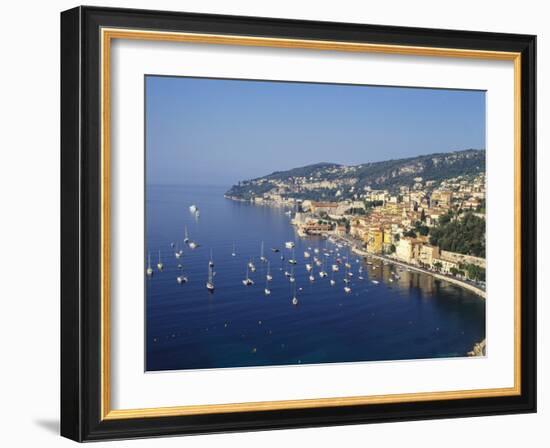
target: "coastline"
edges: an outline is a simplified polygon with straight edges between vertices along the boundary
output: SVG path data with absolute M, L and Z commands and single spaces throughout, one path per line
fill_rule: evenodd
M 356 248 L 352 248 L 352 251 L 361 255 L 368 256 L 399 265 L 408 269 L 430 275 L 438 279 L 443 280 L 468 290 L 472 292 L 483 299 L 486 299 L 486 291 L 476 287 L 471 284 L 458 279 L 434 272 L 415 266 L 406 263 L 395 259 L 396 258 L 386 257 L 381 255 L 371 254 Z

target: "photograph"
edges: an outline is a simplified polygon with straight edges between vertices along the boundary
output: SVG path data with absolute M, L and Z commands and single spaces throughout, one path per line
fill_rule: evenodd
M 145 372 L 339 363 L 388 362 L 442 358 L 486 357 L 491 343 L 486 338 L 486 213 L 491 207 L 486 202 L 486 90 L 476 90 L 171 76 L 148 74 L 144 76 L 145 179 L 144 238 L 145 342 Z

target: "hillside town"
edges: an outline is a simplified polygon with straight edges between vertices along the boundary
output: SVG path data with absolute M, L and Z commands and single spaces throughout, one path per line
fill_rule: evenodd
M 472 283 L 483 290 L 485 282 L 485 174 L 481 173 L 474 176 L 458 176 L 438 181 L 425 180 L 420 176 L 414 178 L 412 184 L 399 186 L 392 191 L 385 189 L 373 189 L 367 186 L 361 191 L 354 190 L 354 186 L 348 182 L 344 184 L 312 179 L 313 185 L 307 185 L 312 189 L 336 188 L 342 190 L 334 196 L 347 196 L 343 200 L 317 201 L 292 197 L 288 192 L 288 185 L 283 184 L 251 199 L 253 203 L 289 207 L 295 211 L 292 221 L 300 236 L 319 235 L 329 238 L 346 240 L 360 253 L 387 258 L 412 266 Z M 308 184 L 302 180 L 300 188 Z M 287 195 L 281 194 L 281 190 L 287 190 Z

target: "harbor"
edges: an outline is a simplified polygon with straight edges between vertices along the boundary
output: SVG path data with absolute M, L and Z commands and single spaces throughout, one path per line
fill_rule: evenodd
M 251 366 L 333 362 L 347 362 L 465 356 L 485 334 L 485 310 L 474 293 L 444 280 L 391 261 L 354 252 L 352 241 L 333 239 L 319 235 L 302 237 L 297 233 L 285 208 L 265 207 L 225 199 L 219 189 L 196 189 L 159 187 L 148 192 L 148 206 L 151 212 L 147 222 L 148 242 L 145 255 L 147 327 L 147 370 Z M 410 348 L 404 341 L 416 337 L 420 343 Z

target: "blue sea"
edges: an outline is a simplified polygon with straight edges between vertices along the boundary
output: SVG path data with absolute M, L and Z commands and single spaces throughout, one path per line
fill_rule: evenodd
M 485 301 L 471 292 L 426 274 L 409 271 L 402 267 L 374 259 L 364 260 L 320 237 L 299 238 L 285 209 L 234 201 L 223 197 L 228 187 L 148 185 L 146 192 L 146 243 L 145 264 L 149 252 L 154 273 L 150 278 L 144 275 L 146 286 L 146 371 L 323 363 L 418 359 L 465 356 L 475 343 L 485 338 Z M 304 264 L 313 262 L 313 255 L 325 260 L 328 277 L 319 278 L 319 267 L 314 266 L 315 281 L 311 282 Z M 288 261 L 294 254 L 283 244 L 288 241 L 295 242 L 294 284 L 283 273 L 292 269 Z M 260 261 L 262 240 L 273 280 L 269 283 L 270 295 L 265 295 L 267 263 Z M 215 291 L 211 293 L 205 287 L 212 253 Z M 334 274 L 335 286 L 330 285 L 331 269 L 338 251 L 342 260 L 339 272 Z M 351 262 L 350 293 L 344 291 L 345 268 L 343 262 Z M 255 265 L 257 271 L 248 273 L 255 285 L 243 286 L 249 261 Z M 200 245 L 193 250 L 183 242 L 185 225 L 191 239 Z M 199 208 L 200 216 L 190 212 L 189 207 L 193 203 Z M 188 283 L 177 284 L 177 275 L 187 276 Z M 164 269 L 158 272 L 157 266 L 159 249 Z M 178 260 L 174 254 L 178 248 L 184 251 Z M 304 250 L 312 253 L 309 259 L 304 259 Z M 291 304 L 294 294 L 298 300 L 298 305 Z

